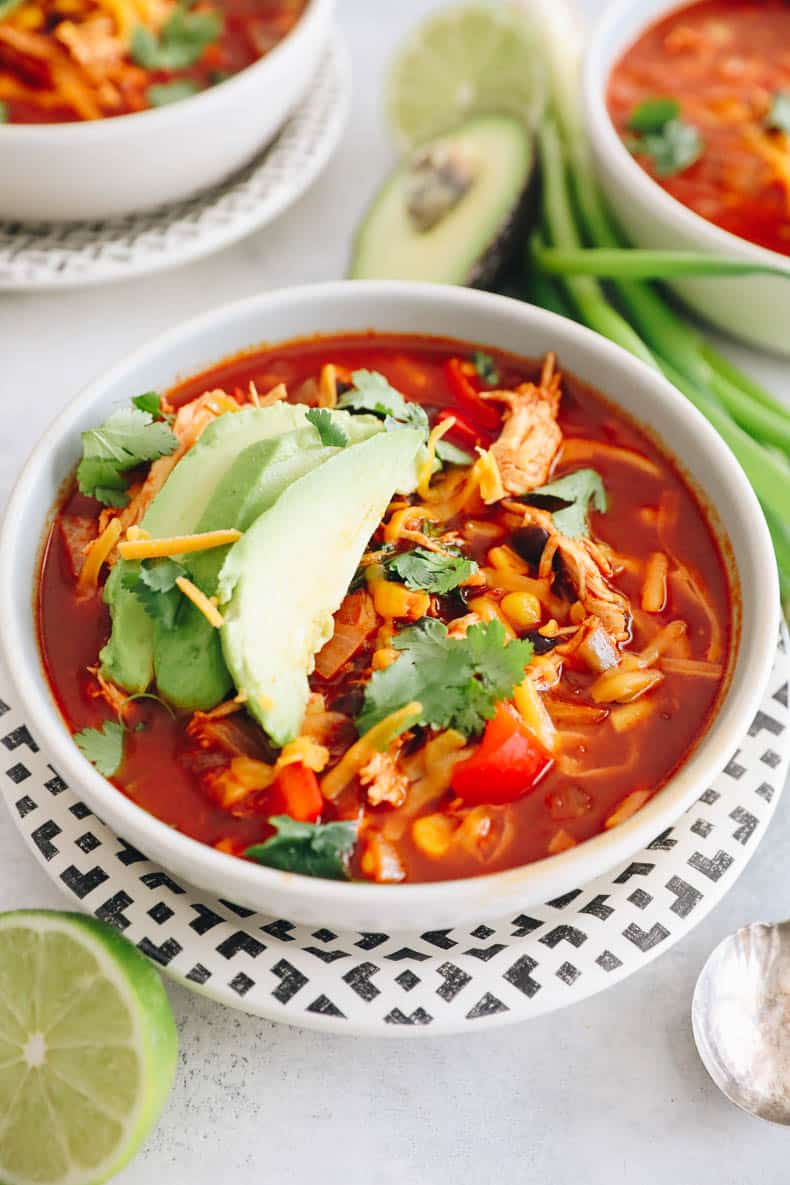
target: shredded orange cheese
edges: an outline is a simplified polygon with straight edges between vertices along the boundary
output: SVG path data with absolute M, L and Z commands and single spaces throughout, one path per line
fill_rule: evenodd
M 196 607 L 202 613 L 213 628 L 220 629 L 225 621 L 216 606 L 193 582 L 182 576 L 177 578 L 176 585 L 180 590 Z
M 234 543 L 241 538 L 241 532 L 235 529 L 225 529 L 196 534 L 158 539 L 140 538 L 130 539 L 127 532 L 127 539 L 117 546 L 123 559 L 130 560 L 139 560 L 151 558 L 159 558 L 208 550 Z
M 282 382 L 271 389 L 267 394 L 260 398 L 259 406 L 265 407 L 287 399 L 288 395 L 286 384 Z
M 425 457 L 419 468 L 417 492 L 422 499 L 427 496 L 434 467 L 436 455 L 436 443 L 455 425 L 456 421 L 454 417 L 449 417 L 436 425 L 431 431 L 428 438 Z
M 414 701 L 397 710 L 375 725 L 349 748 L 338 763 L 321 781 L 321 792 L 327 799 L 334 799 L 368 762 L 374 754 L 387 748 L 393 736 L 397 736 L 409 720 L 420 715 L 423 706 L 418 702 Z
M 336 406 L 337 399 L 336 368 L 331 363 L 327 363 L 322 368 L 320 373 L 318 395 L 318 406 L 322 408 L 332 408 Z
M 78 584 L 79 591 L 83 594 L 94 591 L 97 587 L 99 574 L 102 567 L 118 542 L 121 531 L 121 521 L 117 518 L 113 518 L 98 537 L 91 545 L 79 575 Z
M 480 452 L 473 471 L 476 475 L 479 485 L 480 493 L 484 503 L 488 505 L 499 501 L 505 497 L 505 491 L 499 467 L 493 452 L 489 450 Z

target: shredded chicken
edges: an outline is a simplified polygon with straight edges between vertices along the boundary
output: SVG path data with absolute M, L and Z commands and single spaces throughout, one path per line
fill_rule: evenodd
M 387 752 L 379 752 L 374 754 L 364 767 L 360 770 L 359 780 L 366 792 L 368 803 L 375 806 L 385 802 L 395 807 L 402 806 L 406 800 L 409 784 L 407 777 L 398 769 L 397 756 Z
M 105 677 L 98 666 L 86 668 L 96 681 L 96 685 L 89 688 L 89 693 L 93 698 L 103 699 L 118 717 L 123 720 L 130 701 L 129 694 Z
M 562 434 L 557 421 L 561 392 L 561 377 L 554 367 L 554 356 L 550 354 L 546 360 L 539 384 L 523 383 L 513 391 L 497 390 L 482 393 L 483 398 L 506 406 L 504 425 L 500 434 L 490 451 L 496 462 L 505 492 L 514 495 L 523 494 L 546 483 L 553 463 L 562 443 Z

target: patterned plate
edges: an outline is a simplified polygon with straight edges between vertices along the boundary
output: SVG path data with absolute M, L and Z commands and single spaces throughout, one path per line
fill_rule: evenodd
M 339 140 L 350 109 L 351 81 L 350 59 L 344 44 L 336 37 L 304 101 L 276 140 L 240 173 L 199 197 L 151 212 L 104 223 L 26 225 L 0 220 L 0 290 L 39 290 L 97 284 L 148 274 L 191 261 L 227 246 L 269 223 L 305 192 L 326 165 Z
M 773 813 L 790 765 L 789 642 L 784 632 L 763 706 L 727 766 L 686 815 L 625 866 L 556 900 L 498 923 L 405 935 L 314 930 L 277 918 L 267 918 L 178 882 L 112 833 L 61 778 L 4 689 L 0 703 L 0 742 L 9 755 L 0 781 L 12 819 L 47 873 L 79 907 L 116 926 L 175 979 L 231 1007 L 300 1026 L 366 1035 L 411 1036 L 465 1031 L 527 1019 L 580 1000 L 632 974 L 683 937 L 722 898 L 750 859 Z M 2 672 L 0 690 L 11 686 Z

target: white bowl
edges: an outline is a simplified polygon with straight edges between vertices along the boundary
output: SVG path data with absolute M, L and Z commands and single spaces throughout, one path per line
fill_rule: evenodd
M 595 26 L 586 52 L 583 75 L 583 111 L 601 186 L 618 220 L 633 244 L 643 247 L 696 250 L 784 269 L 790 278 L 790 258 L 751 243 L 714 225 L 680 203 L 646 173 L 624 146 L 610 118 L 605 101 L 610 72 L 623 53 L 649 25 L 679 7 L 676 0 L 618 0 Z M 674 280 L 672 288 L 695 311 L 721 329 L 753 345 L 790 356 L 790 281 L 761 275 L 752 277 L 724 277 Z M 671 93 L 671 77 L 666 86 Z
M 0 124 L 0 219 L 28 222 L 89 221 L 115 218 L 181 200 L 211 187 L 248 162 L 278 131 L 305 94 L 329 40 L 335 0 L 309 0 L 305 11 L 290 33 L 264 57 L 225 82 L 182 101 L 139 113 L 95 121 L 55 124 Z
M 626 860 L 681 815 L 731 757 L 734 746 L 751 722 L 768 679 L 776 644 L 778 593 L 772 546 L 758 503 L 736 459 L 699 413 L 662 377 L 613 344 L 568 320 L 510 299 L 471 290 L 395 282 L 352 282 L 301 287 L 267 294 L 220 309 L 173 330 L 131 356 L 85 390 L 57 419 L 29 458 L 11 498 L 0 535 L 0 615 L 3 649 L 8 668 L 39 736 L 62 776 L 80 791 L 91 808 L 119 834 L 188 882 L 264 912 L 308 923 L 391 932 L 419 924 L 424 930 L 497 916 L 552 899 Z M 363 331 L 371 327 L 384 332 L 421 333 L 457 338 L 531 357 L 556 349 L 562 366 L 582 377 L 653 431 L 716 508 L 722 536 L 727 538 L 742 591 L 736 606 L 735 635 L 741 639 L 727 696 L 704 738 L 668 785 L 630 821 L 565 853 L 512 871 L 442 883 L 389 886 L 316 880 L 255 865 L 200 844 L 147 814 L 101 777 L 73 744 L 51 695 L 40 661 L 32 603 L 43 535 L 61 486 L 80 456 L 80 431 L 101 422 L 115 406 L 143 390 L 162 389 L 262 340 L 277 341 L 319 333 Z

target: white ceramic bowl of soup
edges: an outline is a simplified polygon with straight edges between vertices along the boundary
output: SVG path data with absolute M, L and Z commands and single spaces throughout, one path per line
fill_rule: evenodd
M 698 251 L 787 270 L 789 280 L 762 275 L 747 277 L 684 278 L 671 285 L 684 302 L 720 329 L 755 346 L 790 356 L 790 258 L 751 243 L 714 225 L 672 197 L 642 169 L 623 143 L 609 116 L 606 98 L 610 74 L 622 55 L 652 23 L 683 7 L 674 0 L 617 0 L 595 25 L 586 50 L 583 74 L 583 113 L 600 183 L 617 219 L 634 246 Z M 671 76 L 667 82 L 667 93 L 671 93 Z
M 734 745 L 750 724 L 770 676 L 779 617 L 777 577 L 770 539 L 759 505 L 737 461 L 706 421 L 663 377 L 605 339 L 568 320 L 518 301 L 473 290 L 397 282 L 340 282 L 272 292 L 219 309 L 172 330 L 123 361 L 81 393 L 55 421 L 28 460 L 10 500 L 0 536 L 0 614 L 4 658 L 40 743 L 51 756 L 52 764 L 117 833 L 177 875 L 206 890 L 270 914 L 318 925 L 397 932 L 415 926 L 430 929 L 498 916 L 552 899 L 625 861 L 676 820 L 731 758 Z M 709 728 L 683 766 L 639 813 L 623 824 L 564 853 L 513 870 L 456 881 L 394 885 L 318 880 L 257 865 L 200 844 L 145 812 L 102 777 L 77 749 L 55 704 L 41 663 L 33 604 L 43 541 L 60 489 L 80 458 L 80 432 L 101 422 L 115 407 L 141 391 L 161 389 L 255 345 L 314 335 L 370 330 L 425 334 L 474 342 L 529 358 L 556 351 L 562 367 L 583 379 L 654 434 L 716 512 L 711 523 L 732 559 L 733 617 L 734 652 L 728 690 Z
M 188 198 L 220 182 L 244 165 L 274 137 L 306 92 L 329 42 L 334 14 L 334 0 L 307 0 L 306 8 L 290 32 L 262 58 L 219 85 L 178 102 L 137 113 L 93 121 L 52 124 L 0 124 L 0 219 L 34 222 L 85 221 L 113 219 Z

